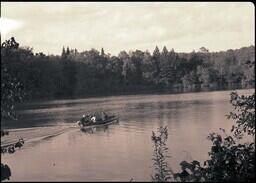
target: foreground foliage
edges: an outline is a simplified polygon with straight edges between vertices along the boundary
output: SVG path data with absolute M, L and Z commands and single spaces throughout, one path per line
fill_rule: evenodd
M 173 180 L 173 176 L 172 178 L 173 173 L 171 169 L 170 169 L 166 160 L 169 156 L 167 154 L 168 149 L 166 145 L 166 142 L 168 138 L 168 131 L 167 127 L 160 127 L 158 130 L 158 134 L 154 132 L 152 132 L 152 138 L 154 151 L 153 156 L 153 163 L 155 171 L 155 173 L 152 177 L 152 181 L 156 182 L 160 182 L 171 181 Z
M 255 182 L 255 93 L 249 96 L 239 96 L 236 92 L 232 92 L 230 101 L 237 113 L 231 112 L 228 117 L 236 121 L 231 130 L 231 135 L 227 135 L 224 129 L 220 129 L 223 135 L 216 133 L 211 133 L 208 138 L 213 144 L 209 153 L 209 159 L 203 162 L 203 164 L 195 160 L 191 162 L 183 161 L 180 163 L 182 172 L 173 174 L 174 179 L 165 179 L 165 176 L 155 176 L 156 180 L 161 182 L 172 181 L 187 181 L 191 182 L 206 181 L 221 182 L 225 181 L 238 182 Z M 161 171 L 158 164 L 154 163 L 155 168 L 158 172 L 156 175 L 160 174 L 164 170 L 169 168 L 165 166 Z M 163 135 L 158 137 L 162 139 L 157 141 L 166 141 L 168 137 Z M 152 138 L 155 137 L 154 132 Z M 240 142 L 244 139 L 244 143 Z M 164 148 L 165 144 L 162 144 L 164 149 Z M 166 161 L 163 157 L 162 160 Z M 168 173 L 166 177 L 169 177 Z
M 15 153 L 16 149 L 19 148 L 19 149 L 23 146 L 24 142 L 24 140 L 23 139 L 19 139 L 19 141 L 15 143 L 6 145 L 5 146 L 1 146 L 1 154 L 8 153 L 10 154 Z M 9 180 L 11 176 L 11 170 L 9 166 L 8 165 L 1 162 L 1 181 L 8 179 Z M 9 132 L 7 131 L 1 130 L 1 138 L 6 135 L 9 135 Z
M 4 42 L 1 46 L 1 53 L 3 57 L 2 56 L 1 63 L 1 119 L 9 118 L 16 119 L 17 117 L 15 112 L 15 108 L 16 104 L 22 102 L 23 99 L 25 95 L 23 88 L 23 84 L 18 80 L 16 74 L 12 72 L 11 64 L 8 62 L 11 62 L 16 59 L 18 53 L 19 45 L 15 40 L 16 39 L 12 38 L 11 39 Z M 2 59 L 4 58 L 8 58 L 8 60 L 6 59 Z
M 17 51 L 19 47 L 19 44 L 14 40 L 16 39 L 12 38 L 11 39 L 4 42 L 1 46 L 1 54 L 10 59 L 11 60 L 2 60 L 1 58 L 1 122 L 2 124 L 2 120 L 9 119 L 17 119 L 16 110 L 16 105 L 21 102 L 22 102 L 25 95 L 24 88 L 23 90 L 23 85 L 16 77 L 15 73 L 11 72 L 10 64 L 7 62 L 10 62 L 17 57 Z M 19 141 L 15 143 L 2 146 L 2 143 L 1 146 L 1 154 L 8 153 L 10 154 L 14 153 L 16 148 L 20 148 L 24 145 L 24 141 L 23 139 L 19 139 Z M 9 180 L 11 176 L 11 171 L 10 167 L 6 164 L 1 163 L 1 181 L 8 179 Z M 9 135 L 9 132 L 1 129 L 1 138 L 6 135 Z
M 182 170 L 187 172 L 187 176 L 180 176 L 180 174 L 176 174 L 176 177 L 183 181 L 234 181 L 232 182 L 241 181 L 255 181 L 255 141 L 247 142 L 242 144 L 238 142 L 246 135 L 249 135 L 255 138 L 255 93 L 250 96 L 240 96 L 236 93 L 232 91 L 230 103 L 235 107 L 236 113 L 232 112 L 227 117 L 236 121 L 235 125 L 231 128 L 232 135 L 225 135 L 224 137 L 217 133 L 213 133 L 208 136 L 208 139 L 212 141 L 213 145 L 209 153 L 210 159 L 205 161 L 203 165 L 196 161 L 189 163 L 185 161 L 181 163 Z M 221 129 L 224 133 L 225 133 L 225 129 Z

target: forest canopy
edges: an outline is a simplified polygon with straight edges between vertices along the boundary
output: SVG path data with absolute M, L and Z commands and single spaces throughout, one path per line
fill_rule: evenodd
M 244 88 L 253 87 L 255 82 L 255 47 L 253 46 L 240 48 L 240 49 L 217 52 L 209 52 L 208 48 L 201 47 L 198 52 L 184 53 L 177 53 L 172 49 L 168 50 L 165 46 L 161 51 L 157 46 L 153 52 L 137 50 L 127 52 L 122 50 L 116 57 L 105 53 L 103 48 L 99 51 L 95 49 L 79 52 L 75 49 L 67 47 L 62 49 L 61 55 L 47 55 L 43 53 L 34 53 L 32 48 L 21 46 L 12 38 L 1 43 L 1 65 L 8 69 L 8 76 L 18 79 L 18 81 L 23 87 L 26 99 L 51 98 L 62 98 L 77 97 L 93 95 L 100 95 L 117 94 L 127 92 L 134 92 L 165 89 L 170 90 L 198 89 L 207 88 L 213 89 L 238 88 Z M 4 77 L 1 77 L 2 84 L 5 84 Z M 2 73 L 6 72 L 1 69 Z

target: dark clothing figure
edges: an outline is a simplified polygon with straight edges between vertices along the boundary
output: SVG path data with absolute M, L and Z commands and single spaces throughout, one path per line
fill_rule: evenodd
M 85 117 L 82 117 L 81 122 L 84 126 L 86 119 L 85 121 Z
M 83 115 L 83 116 L 80 121 L 82 125 L 85 125 L 90 122 L 90 116 L 88 115 Z

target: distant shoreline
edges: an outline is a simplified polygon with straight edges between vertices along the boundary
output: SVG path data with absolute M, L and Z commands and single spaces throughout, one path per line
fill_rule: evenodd
M 48 101 L 57 100 L 67 100 L 84 99 L 97 98 L 112 97 L 123 96 L 138 95 L 157 94 L 161 95 L 164 94 L 173 94 L 192 93 L 208 92 L 219 91 L 225 91 L 240 90 L 255 89 L 255 86 L 251 86 L 249 87 L 230 87 L 216 88 L 212 89 L 208 87 L 204 88 L 186 89 L 172 89 L 168 88 L 151 90 L 130 91 L 122 92 L 117 92 L 101 94 L 87 95 L 80 96 L 66 97 L 55 97 L 42 99 L 34 99 L 28 100 L 18 105 L 21 106 L 27 103 L 35 103 Z

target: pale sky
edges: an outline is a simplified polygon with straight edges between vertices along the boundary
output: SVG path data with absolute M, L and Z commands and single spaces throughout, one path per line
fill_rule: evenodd
M 99 50 L 103 47 L 108 54 L 116 55 L 123 50 L 129 51 L 139 49 L 143 51 L 148 50 L 152 52 L 157 44 L 161 50 L 165 45 L 169 50 L 173 47 L 176 52 L 190 52 L 194 49 L 197 50 L 203 46 L 207 48 L 211 51 L 217 51 L 231 49 L 236 49 L 245 46 L 255 45 L 254 41 L 255 37 L 255 12 L 254 5 L 249 2 L 214 2 L 163 2 L 159 3 L 153 2 L 120 2 L 118 3 L 110 2 L 21 2 L 1 2 L 1 41 L 14 36 L 21 46 L 31 46 L 36 53 L 41 51 L 47 54 L 60 54 L 63 46 L 72 48 L 76 48 L 80 51 L 88 50 L 94 48 Z

